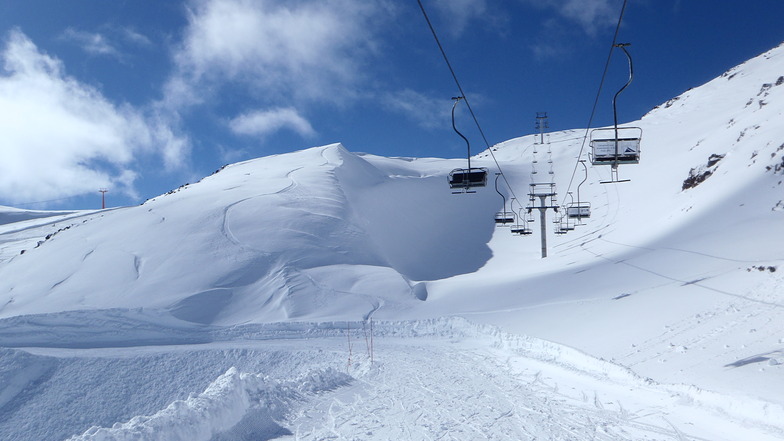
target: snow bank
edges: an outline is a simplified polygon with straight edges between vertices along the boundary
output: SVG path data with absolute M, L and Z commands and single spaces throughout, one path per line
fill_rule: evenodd
M 48 218 L 58 216 L 64 216 L 76 213 L 73 211 L 50 211 L 30 210 L 26 210 L 10 207 L 0 206 L 0 225 L 6 225 L 6 224 L 22 222 L 27 220 Z
M 269 412 L 271 419 L 279 419 L 285 415 L 287 403 L 301 399 L 303 394 L 312 394 L 337 388 L 349 383 L 351 379 L 348 375 L 332 370 L 312 372 L 304 377 L 288 382 L 271 381 L 258 374 L 241 373 L 234 367 L 216 379 L 203 393 L 173 403 L 151 416 L 138 416 L 125 423 L 118 423 L 109 428 L 92 427 L 82 435 L 70 437 L 69 441 L 128 441 L 132 440 L 189 441 L 210 440 L 214 436 L 227 431 L 240 422 L 251 407 L 261 411 Z
M 57 313 L 30 315 L 0 319 L 0 346 L 7 347 L 93 348 L 110 347 L 125 347 L 155 345 L 194 344 L 210 342 L 209 328 L 178 320 L 168 314 L 141 309 L 115 309 L 92 311 L 69 311 Z

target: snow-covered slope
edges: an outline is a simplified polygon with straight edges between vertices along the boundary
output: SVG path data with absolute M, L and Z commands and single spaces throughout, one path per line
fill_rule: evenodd
M 494 199 L 462 200 L 443 195 L 443 160 L 408 161 L 379 159 L 379 168 L 337 144 L 228 166 L 214 175 L 138 206 L 51 221 L 38 227 L 39 239 L 50 238 L 24 254 L 5 252 L 3 266 L 0 282 L 2 317 L 78 309 L 135 308 L 165 309 L 184 321 L 223 324 L 294 319 L 324 319 L 334 316 L 360 319 L 386 303 L 388 308 L 424 300 L 427 290 L 411 280 L 435 279 L 475 271 L 491 257 L 487 242 L 493 231 L 482 215 L 493 210 Z M 6 240 L 12 244 L 19 234 L 14 224 L 4 225 Z M 451 240 L 466 231 L 473 232 L 461 241 Z
M 632 125 L 643 128 L 641 164 L 619 166 L 623 184 L 599 184 L 610 176 L 608 167 L 590 167 L 579 198 L 592 204 L 592 216 L 566 235 L 555 235 L 554 211 L 547 212 L 549 257 L 541 260 L 538 219 L 532 236 L 518 237 L 491 221 L 502 200 L 491 186 L 470 195 L 451 195 L 445 175 L 465 160 L 389 158 L 351 153 L 337 144 L 230 165 L 208 177 L 137 206 L 93 212 L 47 213 L 0 209 L 0 346 L 5 347 L 0 364 L 0 439 L 180 439 L 424 439 L 445 436 L 457 439 L 771 439 L 784 438 L 784 319 L 784 124 L 784 45 L 742 64 L 716 79 L 663 104 Z M 535 146 L 536 136 L 527 136 L 501 143 L 491 149 L 511 186 L 502 191 L 526 205 L 532 160 L 551 150 L 558 201 L 571 202 L 584 175 L 578 159 L 588 159 L 583 129 L 549 134 L 549 144 Z M 475 163 L 497 170 L 488 151 Z M 371 317 L 377 344 L 371 351 Z M 543 166 L 536 179 L 551 179 Z
M 581 196 L 592 204 L 593 216 L 567 235 L 552 237 L 551 257 L 541 261 L 522 253 L 519 241 L 498 230 L 490 244 L 495 256 L 482 271 L 430 284 L 428 308 L 469 314 L 474 320 L 503 325 L 507 330 L 531 334 L 574 346 L 669 381 L 684 381 L 712 388 L 723 388 L 777 400 L 783 391 L 778 365 L 784 329 L 777 324 L 781 321 L 784 244 L 784 155 L 784 48 L 780 47 L 730 70 L 720 77 L 667 102 L 632 125 L 643 127 L 642 160 L 639 165 L 620 165 L 620 178 L 630 178 L 632 182 L 610 185 L 597 183 L 610 177 L 608 167 L 589 167 L 589 180 L 581 187 Z M 570 132 L 550 135 L 559 190 L 567 185 L 583 139 L 573 139 L 583 133 Z M 497 145 L 496 157 L 507 163 L 532 150 L 530 137 Z M 581 182 L 584 173 L 579 166 L 574 182 Z

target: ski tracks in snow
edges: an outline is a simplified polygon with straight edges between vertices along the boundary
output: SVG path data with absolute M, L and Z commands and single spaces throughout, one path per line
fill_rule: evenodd
M 377 350 L 380 360 L 377 364 L 352 366 L 359 381 L 341 390 L 317 399 L 301 410 L 286 424 L 293 434 L 285 440 L 391 440 L 395 439 L 418 440 L 609 440 L 700 439 L 683 434 L 689 429 L 678 429 L 663 417 L 668 413 L 662 407 L 626 409 L 616 394 L 632 396 L 633 385 L 619 384 L 581 372 L 511 354 L 505 350 L 494 350 L 468 342 L 455 342 L 451 345 L 434 341 L 384 341 Z
M 784 433 L 774 408 L 765 410 L 766 420 L 749 419 L 760 412 L 720 405 L 724 397 L 684 386 L 659 384 L 640 377 L 625 368 L 561 345 L 530 337 L 506 334 L 490 327 L 474 325 L 460 318 L 405 322 L 377 322 L 373 363 L 358 343 L 352 353 L 346 339 L 347 323 L 253 325 L 214 337 L 212 345 L 215 349 L 240 345 L 261 354 L 271 350 L 283 351 L 274 357 L 282 377 L 273 378 L 261 373 L 244 373 L 232 368 L 213 382 L 203 393 L 179 400 L 149 416 L 140 415 L 106 428 L 95 426 L 73 439 L 149 439 L 222 441 L 246 439 L 317 440 L 572 440 L 776 440 Z M 321 360 L 323 368 L 298 376 L 295 368 L 302 359 Z M 361 342 L 362 330 L 353 325 L 349 341 Z M 205 348 L 200 348 L 192 355 L 201 359 Z
M 223 209 L 223 221 L 221 227 L 222 234 L 232 243 L 243 249 L 250 248 L 235 236 L 230 227 L 230 212 L 238 205 L 250 200 L 263 197 L 282 194 L 290 191 L 297 187 L 298 183 L 293 177 L 294 174 L 305 167 L 301 166 L 290 171 L 286 174 L 285 178 L 289 180 L 289 184 L 275 191 L 268 193 L 264 193 L 249 197 L 244 198 L 230 204 Z

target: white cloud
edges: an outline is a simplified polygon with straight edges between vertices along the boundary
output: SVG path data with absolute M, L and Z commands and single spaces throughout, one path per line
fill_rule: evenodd
M 0 198 L 13 203 L 42 200 L 83 194 L 104 187 L 133 196 L 134 162 L 140 154 L 163 152 L 167 166 L 176 167 L 180 155 L 187 153 L 187 141 L 177 136 L 159 119 L 146 117 L 142 112 L 127 105 L 116 105 L 108 100 L 97 90 L 66 75 L 61 61 L 41 52 L 21 31 L 13 30 L 8 35 L 6 45 L 0 57 L 4 66 L 0 75 L 0 132 L 3 144 L 3 157 L 0 163 Z
M 451 108 L 452 102 L 447 99 L 429 97 L 418 92 L 408 89 L 406 89 L 393 94 L 392 93 L 385 95 L 382 99 L 383 104 L 390 110 L 394 111 L 408 117 L 422 127 L 431 129 L 434 128 L 442 128 L 451 123 Z
M 167 118 L 158 115 L 154 118 L 148 118 L 148 126 L 156 145 L 163 160 L 164 167 L 168 171 L 172 171 L 183 167 L 190 152 L 190 143 L 189 139 L 175 132 L 171 127 L 175 124 Z
M 229 148 L 225 146 L 221 145 L 217 145 L 216 150 L 218 151 L 221 163 L 226 164 L 234 163 L 250 157 L 250 152 L 245 149 L 241 149 Z
M 523 0 L 528 3 L 540 7 L 554 9 L 563 17 L 579 24 L 585 33 L 593 36 L 599 29 L 610 26 L 616 23 L 620 9 L 621 3 L 617 0 Z
M 485 16 L 487 12 L 487 0 L 437 0 L 435 5 L 439 12 L 446 17 L 445 21 L 448 25 L 448 29 L 453 36 L 457 36 L 461 34 L 472 20 Z
M 177 69 L 166 87 L 166 101 L 173 108 L 202 102 L 205 89 L 218 88 L 226 82 L 246 87 L 253 96 L 268 103 L 296 100 L 302 102 L 317 100 L 339 101 L 356 92 L 356 83 L 362 79 L 361 61 L 366 53 L 373 50 L 373 27 L 371 23 L 379 13 L 382 2 L 368 2 L 360 0 L 331 0 L 282 2 L 266 0 L 193 0 L 182 42 L 175 54 Z
M 100 33 L 84 31 L 69 27 L 61 34 L 60 38 L 67 41 L 74 43 L 87 53 L 94 55 L 111 57 L 123 62 L 127 61 L 127 55 L 121 48 L 129 44 L 135 47 L 149 47 L 153 44 L 147 37 L 128 27 L 106 27 L 107 33 Z
M 67 40 L 72 41 L 79 45 L 82 49 L 88 53 L 95 55 L 103 55 L 112 56 L 117 58 L 121 57 L 120 51 L 113 46 L 103 34 L 93 33 L 78 30 L 69 27 L 65 31 L 61 37 Z
M 229 122 L 229 126 L 234 133 L 244 135 L 264 136 L 285 128 L 292 130 L 304 137 L 313 136 L 315 132 L 310 123 L 305 119 L 293 108 L 278 108 L 276 109 L 250 112 L 239 116 L 233 119 Z
M 132 28 L 125 27 L 120 29 L 120 33 L 123 39 L 138 46 L 150 46 L 154 43 L 147 37 L 141 34 Z
M 614 24 L 617 19 L 618 11 L 609 4 L 614 3 L 618 3 L 610 0 L 568 0 L 564 2 L 558 2 L 560 5 L 560 13 L 566 17 L 578 22 L 589 34 L 595 33 L 598 28 Z

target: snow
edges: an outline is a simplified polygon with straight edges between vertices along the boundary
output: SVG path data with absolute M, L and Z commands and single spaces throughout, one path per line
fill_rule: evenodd
M 467 439 L 651 439 L 784 439 L 784 291 L 784 126 L 784 49 L 781 45 L 660 106 L 630 125 L 643 128 L 640 165 L 620 165 L 621 184 L 599 184 L 609 178 L 609 167 L 590 166 L 579 197 L 591 205 L 591 217 L 566 235 L 554 235 L 553 210 L 547 211 L 549 258 L 540 259 L 538 215 L 530 237 L 517 237 L 491 221 L 502 200 L 491 186 L 470 195 L 451 195 L 445 177 L 465 160 L 430 158 L 390 158 L 353 153 L 338 143 L 229 165 L 212 175 L 136 206 L 97 211 L 49 212 L 0 207 L 0 439 L 26 440 Z M 535 146 L 536 136 L 503 141 L 471 162 L 495 170 L 494 153 L 513 189 L 505 194 L 526 205 L 533 152 L 541 163 L 550 148 L 559 203 L 569 203 L 584 175 L 577 157 L 588 158 L 583 129 L 547 134 L 549 145 Z

